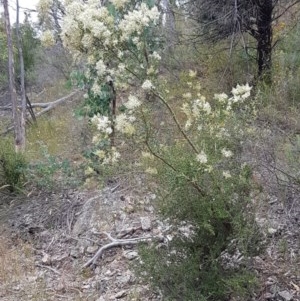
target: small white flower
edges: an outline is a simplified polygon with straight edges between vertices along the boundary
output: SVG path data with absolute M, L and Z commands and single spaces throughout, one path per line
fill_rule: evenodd
M 229 171 L 223 171 L 223 175 L 227 180 L 227 178 L 231 178 L 231 175 Z
M 208 159 L 207 156 L 204 151 L 201 151 L 198 155 L 197 153 L 196 159 L 199 163 L 203 164 L 207 163 Z
M 155 59 L 157 60 L 161 60 L 161 57 L 155 50 L 150 56 Z
M 235 98 L 239 100 L 242 98 L 243 100 L 249 97 L 250 96 L 250 92 L 252 88 L 253 87 L 250 87 L 248 83 L 245 85 L 241 85 L 237 84 L 236 88 L 233 88 L 232 91 L 231 91 L 234 97 Z M 239 95 L 240 97 L 240 98 L 238 97 Z
M 191 70 L 189 70 L 189 77 L 194 78 L 196 77 L 197 73 L 197 71 Z
M 96 65 L 97 74 L 100 76 L 102 76 L 105 72 L 107 68 L 104 62 L 102 61 L 104 60 L 99 60 Z
M 211 112 L 211 107 L 209 103 L 207 102 L 206 101 L 203 105 L 203 110 L 208 114 L 212 113 Z
M 142 85 L 142 89 L 146 91 L 148 91 L 154 88 L 154 87 L 150 80 L 145 80 L 143 84 Z
M 118 66 L 118 68 L 122 73 L 124 71 L 126 67 L 124 63 L 120 63 Z
M 228 99 L 228 95 L 224 93 L 220 93 L 222 94 L 216 94 L 214 95 L 214 99 L 215 99 L 221 103 L 223 103 L 227 101 Z
M 94 95 L 100 95 L 101 91 L 101 86 L 96 82 L 95 82 L 92 87 L 91 89 Z
M 139 42 L 139 37 L 134 37 L 133 39 L 132 37 L 132 41 L 136 46 Z
M 233 156 L 233 152 L 224 148 L 221 150 L 222 155 L 226 158 L 229 158 Z
M 132 95 L 129 95 L 128 100 L 124 105 L 128 110 L 133 110 L 140 106 L 141 105 L 141 101 L 139 101 L 137 97 Z
M 91 122 L 97 126 L 97 129 L 101 132 L 108 134 L 110 134 L 112 133 L 111 122 L 107 116 L 105 116 L 95 115 L 91 120 Z

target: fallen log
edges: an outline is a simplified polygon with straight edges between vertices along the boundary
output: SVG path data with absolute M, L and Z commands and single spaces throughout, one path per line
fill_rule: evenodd
M 104 251 L 112 248 L 117 247 L 129 245 L 135 245 L 139 243 L 139 242 L 143 242 L 148 241 L 153 239 L 153 237 L 151 236 L 133 238 L 125 239 L 117 239 L 113 238 L 110 234 L 105 232 L 97 233 L 99 234 L 103 234 L 107 236 L 107 237 L 111 242 L 102 246 L 91 259 L 86 262 L 82 267 L 82 268 L 86 268 L 90 266 L 95 266 L 97 261 L 102 255 Z M 94 234 L 96 234 L 95 231 Z
M 78 93 L 79 93 L 79 90 L 76 90 L 74 91 L 68 95 L 56 100 L 52 102 L 42 103 L 31 103 L 31 108 L 45 108 L 39 112 L 34 114 L 35 118 L 40 116 L 55 108 L 57 106 L 63 103 Z M 0 135 L 5 135 L 14 129 L 14 126 L 10 126 L 12 127 L 9 127 L 4 131 L 1 132 Z M 7 106 L 0 108 L 0 109 L 4 109 L 6 110 L 10 108 Z

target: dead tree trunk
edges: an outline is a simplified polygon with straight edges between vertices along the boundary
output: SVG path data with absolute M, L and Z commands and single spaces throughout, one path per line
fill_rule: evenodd
M 20 119 L 18 111 L 17 96 L 15 82 L 14 69 L 13 47 L 11 29 L 9 15 L 8 4 L 8 0 L 3 0 L 4 13 L 4 17 L 6 30 L 7 41 L 8 55 L 8 62 L 9 84 L 9 89 L 12 106 L 12 114 L 14 126 L 15 138 L 15 148 L 17 152 L 21 151 L 23 148 L 22 144 L 21 125 Z
M 16 27 L 17 45 L 19 58 L 20 70 L 20 88 L 21 100 L 22 106 L 21 104 L 20 125 L 21 148 L 22 151 L 25 151 L 26 137 L 25 127 L 26 125 L 26 103 L 27 103 L 25 87 L 25 73 L 24 62 L 22 45 L 21 38 L 19 22 L 19 0 L 16 0 Z
M 272 53 L 272 24 L 273 4 L 273 0 L 258 1 L 257 2 L 257 7 L 258 11 L 257 16 L 257 54 L 258 74 L 258 78 L 261 79 L 267 83 L 271 82 Z

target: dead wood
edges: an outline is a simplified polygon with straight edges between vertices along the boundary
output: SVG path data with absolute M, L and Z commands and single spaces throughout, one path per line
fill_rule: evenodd
M 30 108 L 32 112 L 30 112 L 31 116 L 33 112 L 33 107 L 34 108 L 44 108 L 44 109 L 34 114 L 35 118 L 40 116 L 48 112 L 53 109 L 57 106 L 63 103 L 75 95 L 80 91 L 76 90 L 74 91 L 68 95 L 56 100 L 52 102 L 42 103 L 32 103 L 30 104 Z M 4 131 L 0 133 L 0 135 L 4 135 L 8 133 L 14 129 L 14 126 L 10 126 Z M 6 106 L 4 107 L 0 107 L 0 110 L 11 110 L 11 106 Z
M 117 239 L 113 238 L 110 234 L 105 232 L 100 232 L 102 233 L 93 233 L 96 234 L 105 234 L 110 241 L 111 239 L 111 242 L 102 246 L 90 260 L 85 263 L 82 267 L 82 268 L 86 268 L 90 266 L 95 266 L 97 260 L 101 257 L 105 250 L 111 249 L 111 248 L 129 245 L 135 245 L 140 242 L 150 240 L 154 238 L 150 236 L 126 239 Z

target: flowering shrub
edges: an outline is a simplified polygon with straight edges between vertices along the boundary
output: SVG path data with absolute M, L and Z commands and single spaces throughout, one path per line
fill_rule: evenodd
M 64 19 L 62 30 L 62 36 L 64 44 L 73 54 L 77 60 L 84 60 L 87 65 L 85 75 L 88 91 L 87 98 L 93 98 L 101 97 L 105 88 L 113 83 L 114 88 L 124 91 L 128 88 L 133 79 L 139 78 L 141 82 L 148 76 L 153 76 L 160 57 L 155 50 L 156 47 L 154 42 L 150 40 L 151 26 L 157 23 L 159 18 L 159 13 L 156 6 L 149 7 L 148 5 L 142 2 L 135 5 L 130 1 L 108 1 L 107 5 L 101 5 L 99 1 L 80 1 L 76 0 L 66 4 L 66 15 Z
M 193 236 L 186 239 L 179 236 L 170 247 L 175 249 L 171 256 L 168 252 L 161 251 L 161 260 L 145 260 L 145 268 L 154 271 L 160 266 L 164 268 L 162 274 L 152 275 L 155 281 L 167 293 L 182 300 L 199 300 L 210 295 L 220 299 L 224 294 L 230 294 L 234 286 L 247 286 L 248 278 L 242 278 L 233 284 L 235 271 L 222 272 L 221 253 L 228 249 L 231 241 L 236 240 L 234 247 L 243 256 L 249 251 L 250 245 L 255 249 L 254 239 L 251 231 L 247 232 L 253 224 L 252 215 L 243 214 L 248 205 L 250 171 L 239 159 L 240 140 L 243 135 L 239 121 L 251 111 L 252 106 L 249 100 L 251 88 L 248 84 L 235 86 L 229 95 L 221 93 L 208 100 L 203 94 L 194 70 L 188 72 L 185 92 L 181 95 L 175 95 L 176 99 L 180 98 L 181 107 L 173 106 L 174 97 L 168 88 L 169 84 L 159 76 L 158 67 L 160 57 L 155 39 L 151 39 L 149 33 L 160 18 L 156 6 L 147 5 L 144 1 L 110 0 L 105 6 L 94 0 L 87 1 L 73 1 L 66 5 L 66 16 L 64 20 L 62 34 L 65 46 L 73 53 L 74 58 L 86 61 L 88 67 L 85 74 L 88 83 L 87 90 L 87 97 L 101 96 L 104 88 L 111 87 L 112 99 L 123 98 L 122 112 L 116 113 L 114 104 L 107 110 L 107 114 L 99 113 L 90 120 L 97 130 L 93 140 L 96 146 L 94 153 L 101 165 L 118 163 L 122 152 L 117 146 L 109 143 L 112 134 L 116 132 L 121 145 L 130 139 L 139 143 L 137 148 L 142 150 L 141 161 L 146 172 L 153 177 L 163 198 L 160 202 L 160 208 L 175 225 L 182 221 L 192 224 L 195 228 Z M 181 284 L 175 289 L 183 275 L 180 267 L 188 268 L 193 272 L 186 281 L 184 288 Z M 146 99 L 150 97 L 160 104 L 158 112 L 154 110 L 154 104 Z M 217 281 L 221 289 L 217 292 L 213 291 L 212 281 Z M 181 251 L 176 252 L 176 245 L 181 243 Z M 189 292 L 194 292 L 195 299 L 189 297 Z M 146 254 L 160 252 L 157 248 Z M 159 120 L 159 114 L 165 117 Z

